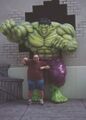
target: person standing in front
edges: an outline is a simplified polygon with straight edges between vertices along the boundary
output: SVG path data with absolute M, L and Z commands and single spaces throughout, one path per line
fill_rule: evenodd
M 23 64 L 28 66 L 28 69 L 27 73 L 28 77 L 28 81 L 29 93 L 28 94 L 29 100 L 28 101 L 30 105 L 32 102 L 32 98 L 33 92 L 35 89 L 39 90 L 40 95 L 41 99 L 40 100 L 40 104 L 44 105 L 42 104 L 44 104 L 44 99 L 43 101 L 44 97 L 44 84 L 43 71 L 44 69 L 48 69 L 51 67 L 44 62 L 45 61 L 41 61 L 39 60 L 39 56 L 40 55 L 36 54 L 34 56 L 33 54 L 33 59 L 28 59 L 30 58 L 25 57 L 22 62 L 23 62 Z

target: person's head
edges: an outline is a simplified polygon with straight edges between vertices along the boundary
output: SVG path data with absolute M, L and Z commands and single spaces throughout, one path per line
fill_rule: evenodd
M 43 34 L 41 35 L 46 35 L 48 32 L 49 27 L 51 23 L 50 19 L 44 18 L 40 18 L 39 22 L 39 26 L 40 32 Z
M 34 54 L 33 56 L 33 60 L 36 62 L 40 61 L 39 60 L 39 55 L 38 54 Z

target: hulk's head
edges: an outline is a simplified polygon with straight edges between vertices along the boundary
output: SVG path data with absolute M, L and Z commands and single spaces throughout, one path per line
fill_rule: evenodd
M 39 21 L 39 27 L 40 33 L 44 36 L 46 36 L 47 32 L 48 34 L 49 27 L 51 23 L 50 19 L 45 18 L 41 18 Z

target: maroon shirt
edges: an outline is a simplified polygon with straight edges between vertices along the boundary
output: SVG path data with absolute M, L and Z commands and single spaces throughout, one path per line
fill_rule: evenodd
M 28 63 L 28 69 L 27 73 L 29 81 L 30 80 L 39 80 L 43 79 L 43 70 L 40 70 L 40 67 L 45 66 L 46 66 L 46 63 L 42 61 L 35 62 L 32 60 L 31 59 Z

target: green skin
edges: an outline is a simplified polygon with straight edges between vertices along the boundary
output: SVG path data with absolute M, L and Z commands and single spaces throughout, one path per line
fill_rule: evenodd
M 7 35 L 8 40 L 13 41 L 11 42 L 16 42 L 20 44 L 25 44 L 25 46 L 35 53 L 37 53 L 44 58 L 44 57 L 49 58 L 53 56 L 57 56 L 59 54 L 59 50 L 63 51 L 61 52 L 64 53 L 70 53 L 74 52 L 77 48 L 77 44 L 75 35 L 75 31 L 72 25 L 68 24 L 61 24 L 57 22 L 51 22 L 51 24 L 50 25 L 44 24 L 40 24 L 37 22 L 33 22 L 32 24 L 28 22 L 21 23 L 20 25 L 14 24 L 16 23 L 12 20 L 6 20 L 6 22 L 5 22 L 1 25 L 0 30 L 6 37 Z M 57 103 L 60 102 L 64 102 L 68 100 L 60 91 L 60 90 L 61 89 L 56 86 L 52 85 L 51 87 L 50 85 L 51 93 L 51 99 L 52 101 Z M 33 98 L 35 101 L 39 99 L 39 96 L 37 91 L 35 91 Z

